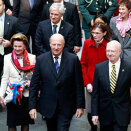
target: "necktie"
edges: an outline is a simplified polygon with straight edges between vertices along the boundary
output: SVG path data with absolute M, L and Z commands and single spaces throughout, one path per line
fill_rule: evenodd
M 55 34 L 56 32 L 57 25 L 53 25 L 53 28 L 52 33 Z
M 114 63 L 112 66 L 112 70 L 110 80 L 110 86 L 112 94 L 114 94 L 115 89 L 117 80 L 116 75 L 116 69 Z
M 34 0 L 29 0 L 30 6 L 32 10 L 34 4 Z
M 54 57 L 55 59 L 55 63 L 53 64 L 55 64 L 57 75 L 59 71 L 59 68 L 58 57 Z
M 3 37 L 3 33 L 2 24 L 2 20 L 0 18 L 0 37 L 2 37 L 1 40 Z M 0 54 L 3 55 L 4 55 L 4 48 L 2 42 L 0 44 Z

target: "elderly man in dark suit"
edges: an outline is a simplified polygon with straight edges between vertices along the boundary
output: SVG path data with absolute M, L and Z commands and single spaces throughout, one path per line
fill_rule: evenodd
M 121 59 L 120 60 L 121 49 L 121 45 L 118 41 L 114 40 L 107 44 L 106 53 L 109 60 L 104 62 L 97 65 L 96 66 L 93 84 L 92 103 L 92 120 L 95 125 L 99 124 L 98 123 L 98 118 L 100 122 L 100 130 L 103 131 L 127 131 L 127 128 L 130 121 L 130 97 L 131 77 L 131 63 L 128 61 Z
M 50 43 L 51 51 L 45 53 L 39 56 L 38 56 L 34 72 L 32 79 L 30 88 L 29 103 L 29 107 L 30 111 L 29 113 L 32 119 L 36 119 L 36 95 L 39 89 L 40 91 L 40 113 L 47 118 L 45 118 L 47 125 L 47 127 L 48 131 L 68 131 L 69 129 L 70 123 L 73 116 L 76 111 L 76 118 L 80 118 L 83 113 L 84 103 L 84 91 L 82 75 L 81 66 L 79 60 L 77 56 L 73 54 L 63 50 L 65 44 L 64 37 L 60 34 L 53 34 L 50 39 Z M 41 83 L 40 90 L 39 87 L 39 83 Z
M 10 46 L 10 38 L 16 33 L 21 32 L 21 29 L 19 24 L 18 19 L 12 16 L 7 15 L 5 12 L 5 7 L 4 0 L 0 0 L 0 4 L 1 8 L 0 13 L 0 81 L 1 79 L 1 75 L 3 68 L 3 61 L 4 55 L 10 53 L 12 49 Z
M 76 5 L 72 4 L 68 2 L 66 2 L 62 0 L 53 0 L 54 2 L 58 2 L 62 4 L 64 4 L 65 9 L 66 9 L 64 14 L 63 16 L 63 20 L 71 24 L 72 26 L 73 24 L 74 29 L 73 27 L 74 37 L 75 35 L 74 40 L 74 52 L 76 53 L 80 51 L 80 47 L 82 46 L 81 37 L 82 36 L 81 33 L 80 21 L 77 8 Z M 52 3 L 49 4 L 45 5 L 43 9 L 42 16 L 42 20 L 50 19 L 49 18 L 49 14 L 50 16 L 49 9 L 52 4 Z
M 61 18 L 63 15 L 65 11 L 64 6 L 62 4 L 58 3 L 53 3 L 50 8 L 50 19 L 45 20 L 39 23 L 38 26 L 36 33 L 36 37 L 35 40 L 37 55 L 41 55 L 39 54 L 44 53 L 50 50 L 49 39 L 50 38 L 52 34 L 57 33 L 59 33 L 63 35 L 65 40 L 65 45 L 64 50 L 66 50 L 70 52 L 73 52 L 74 37 L 73 34 L 73 26 L 70 24 L 62 20 Z
M 46 2 L 46 0 L 14 0 L 13 11 L 13 15 L 19 18 L 20 23 L 22 27 L 24 33 L 28 38 L 29 40 L 31 35 L 32 41 L 32 53 L 35 54 L 36 54 L 35 49 L 36 48 L 34 43 L 35 39 L 35 35 L 37 26 L 39 21 L 41 17 L 42 9 L 43 11 L 43 6 Z

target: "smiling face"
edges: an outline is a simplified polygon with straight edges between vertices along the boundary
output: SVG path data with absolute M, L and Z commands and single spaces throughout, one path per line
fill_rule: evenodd
M 58 9 L 54 10 L 50 10 L 50 19 L 53 24 L 55 24 L 59 23 L 59 22 L 61 19 L 62 15 L 59 11 Z
M 124 5 L 123 4 L 119 6 L 119 12 L 122 18 L 125 19 L 123 18 L 128 18 L 129 16 L 130 10 L 128 10 L 128 8 Z
M 109 60 L 112 64 L 114 64 L 119 60 L 121 52 L 121 48 L 119 44 L 121 44 L 116 41 L 112 41 L 108 43 L 106 49 L 106 55 Z
M 92 29 L 91 33 L 93 37 L 93 38 L 95 41 L 96 42 L 100 42 L 106 34 L 106 32 L 103 33 L 100 29 L 101 28 L 94 28 L 96 29 Z
M 24 49 L 25 51 L 26 47 L 23 42 L 24 41 L 16 41 L 18 40 L 14 41 L 13 46 L 14 51 L 17 56 L 22 56 L 24 53 Z

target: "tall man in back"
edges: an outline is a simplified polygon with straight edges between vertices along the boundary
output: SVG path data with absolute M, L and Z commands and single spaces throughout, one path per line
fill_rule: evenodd
M 82 36 L 81 32 L 80 21 L 78 12 L 77 7 L 77 6 L 71 3 L 67 2 L 66 2 L 63 0 L 52 0 L 55 2 L 63 4 L 65 8 L 65 13 L 63 15 L 62 19 L 67 22 L 71 24 L 72 26 L 73 24 L 73 27 L 74 37 L 75 35 L 74 40 L 74 53 L 78 53 L 80 50 L 81 45 L 82 47 L 81 36 Z M 42 20 L 50 19 L 49 18 L 49 13 L 50 15 L 49 9 L 52 4 L 51 2 L 50 4 L 46 4 L 43 9 L 42 16 Z
M 126 60 L 120 59 L 121 49 L 121 44 L 117 41 L 113 40 L 107 44 L 106 53 L 107 57 L 109 60 L 104 62 L 97 65 L 96 66 L 93 84 L 92 103 L 92 107 L 91 105 L 92 111 L 92 120 L 95 126 L 96 125 L 98 124 L 98 118 L 100 122 L 100 131 L 127 131 L 128 125 L 130 121 L 130 97 L 131 77 L 131 64 L 129 60 L 128 61 Z
M 13 0 L 13 16 L 17 17 L 19 20 L 22 27 L 24 33 L 28 38 L 28 39 L 32 38 L 32 53 L 35 54 L 36 54 L 36 48 L 34 43 L 35 41 L 35 35 L 37 26 L 40 20 L 41 14 L 43 9 L 43 5 L 47 3 L 45 2 L 48 0 Z
M 50 39 L 50 43 L 51 51 L 45 53 L 39 56 L 38 56 L 35 68 L 32 79 L 30 88 L 29 103 L 29 107 L 30 111 L 29 113 L 32 119 L 35 119 L 37 114 L 36 113 L 36 99 L 37 95 L 36 95 L 39 89 L 39 83 L 41 83 L 40 90 L 40 101 L 39 105 L 40 109 L 40 113 L 45 117 L 46 122 L 48 131 L 68 131 L 69 129 L 70 123 L 73 116 L 76 112 L 76 118 L 80 118 L 83 113 L 84 103 L 84 91 L 82 75 L 81 66 L 79 60 L 77 56 L 73 54 L 63 50 L 65 44 L 64 37 L 60 34 L 53 34 Z
M 39 54 L 44 53 L 50 50 L 49 38 L 50 38 L 52 34 L 57 33 L 59 33 L 63 35 L 65 40 L 65 45 L 64 50 L 66 50 L 70 52 L 74 51 L 73 50 L 74 43 L 73 26 L 70 24 L 66 22 L 61 19 L 64 13 L 65 13 L 65 9 L 63 5 L 59 3 L 53 3 L 50 8 L 50 19 L 45 20 L 39 23 L 38 26 L 36 33 L 35 42 L 36 47 L 37 55 L 41 55 Z

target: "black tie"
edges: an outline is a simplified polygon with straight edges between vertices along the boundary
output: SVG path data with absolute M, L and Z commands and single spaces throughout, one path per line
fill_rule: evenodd
M 56 32 L 57 25 L 53 25 L 53 28 L 52 33 L 55 34 Z
M 57 75 L 59 71 L 59 68 L 58 57 L 54 57 L 55 59 L 55 63 L 53 64 L 55 64 Z

